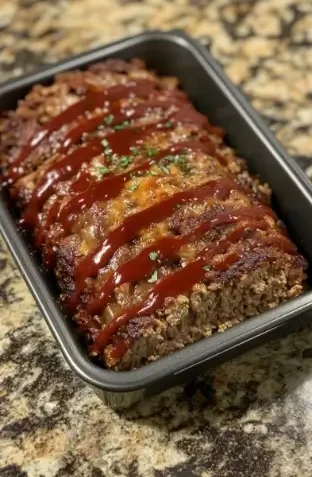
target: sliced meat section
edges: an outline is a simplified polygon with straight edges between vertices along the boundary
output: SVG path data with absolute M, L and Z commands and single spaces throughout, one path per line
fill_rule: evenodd
M 61 304 L 74 319 L 78 330 L 84 337 L 91 356 L 101 360 L 104 365 L 115 370 L 133 369 L 275 306 L 303 291 L 306 263 L 288 237 L 285 227 L 270 207 L 270 188 L 247 171 L 245 164 L 224 141 L 224 130 L 210 124 L 207 118 L 196 110 L 179 87 L 177 78 L 161 77 L 146 69 L 143 61 L 115 59 L 93 65 L 84 71 L 73 71 L 59 74 L 51 86 L 36 85 L 13 111 L 3 112 L 0 121 L 0 156 L 3 184 L 21 211 L 21 225 L 32 235 L 34 243 L 41 251 L 45 266 L 54 270 L 59 287 Z

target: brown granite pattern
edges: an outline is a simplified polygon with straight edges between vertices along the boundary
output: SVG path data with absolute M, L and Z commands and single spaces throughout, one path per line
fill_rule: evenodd
M 218 368 L 183 388 L 176 388 L 129 411 L 117 414 L 104 405 L 68 368 L 2 242 L 0 249 L 0 312 L 1 418 L 0 475 L 19 477 L 104 476 L 179 477 L 310 477 L 312 473 L 312 332 L 311 327 L 249 353 Z M 53 61 L 124 36 L 149 29 L 184 28 L 208 46 L 235 83 L 239 84 L 283 143 L 312 179 L 312 2 L 308 0 L 239 0 L 231 2 L 227 0 L 149 0 L 145 1 L 115 0 L 77 0 L 65 1 L 1 0 L 0 5 L 0 81 L 5 80 Z

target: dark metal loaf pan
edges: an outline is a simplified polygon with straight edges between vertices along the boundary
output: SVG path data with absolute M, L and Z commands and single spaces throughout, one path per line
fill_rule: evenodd
M 236 149 L 239 154 L 247 160 L 251 170 L 258 173 L 264 181 L 268 182 L 274 191 L 273 204 L 280 216 L 285 220 L 292 237 L 311 264 L 312 260 L 312 187 L 304 174 L 283 149 L 244 98 L 225 76 L 217 64 L 205 49 L 181 32 L 150 32 L 117 42 L 62 62 L 38 72 L 4 84 L 0 89 L 0 105 L 2 109 L 13 108 L 34 84 L 51 82 L 55 74 L 65 70 L 81 68 L 91 63 L 111 57 L 131 58 L 138 57 L 146 61 L 148 66 L 161 74 L 173 75 L 179 78 L 181 85 L 199 110 L 207 115 L 212 122 L 225 128 L 228 144 Z M 306 323 L 312 315 L 312 291 L 307 291 L 301 296 L 232 328 L 196 343 L 137 370 L 120 373 L 103 369 L 91 362 L 77 336 L 73 324 L 63 316 L 56 299 L 57 293 L 54 280 L 45 274 L 17 228 L 12 207 L 8 204 L 6 194 L 2 192 L 0 207 L 1 231 L 60 348 L 69 364 L 85 382 L 91 385 L 97 394 L 106 402 L 115 407 L 128 406 L 142 397 L 158 392 L 190 378 L 208 366 L 219 363 L 272 338 Z

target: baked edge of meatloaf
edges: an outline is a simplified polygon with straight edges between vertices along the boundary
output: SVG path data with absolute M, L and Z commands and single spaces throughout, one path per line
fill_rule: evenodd
M 79 332 L 85 337 L 90 354 L 115 371 L 133 369 L 269 309 L 302 292 L 305 276 L 306 262 L 289 239 L 284 225 L 270 209 L 270 188 L 246 170 L 245 162 L 224 142 L 222 129 L 211 125 L 206 117 L 196 111 L 184 93 L 179 91 L 177 78 L 159 76 L 146 69 L 142 61 L 109 60 L 90 66 L 87 70 L 61 73 L 50 86 L 35 85 L 14 111 L 3 112 L 0 119 L 0 157 L 3 181 L 22 214 L 21 222 L 42 252 L 46 267 L 54 269 L 60 289 L 60 303 L 75 321 Z M 94 267 L 97 257 L 105 252 L 103 244 L 112 249 L 106 260 Z

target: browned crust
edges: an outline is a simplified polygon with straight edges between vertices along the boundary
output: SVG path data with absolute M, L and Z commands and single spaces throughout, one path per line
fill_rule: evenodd
M 249 206 L 270 203 L 270 188 L 247 171 L 245 163 L 223 141 L 223 131 L 210 125 L 207 129 L 204 116 L 202 122 L 177 125 L 172 132 L 158 133 L 152 137 L 147 137 L 143 144 L 145 148 L 155 147 L 160 150 L 185 139 L 210 140 L 216 153 L 192 152 L 187 158 L 191 173 L 170 164 L 170 175 L 158 173 L 157 177 L 141 176 L 138 190 L 130 192 L 125 188 L 120 195 L 104 204 L 96 203 L 88 210 L 79 214 L 71 232 L 64 237 L 59 222 L 53 223 L 42 246 L 43 254 L 55 253 L 55 271 L 63 303 L 73 293 L 75 286 L 75 268 L 88 252 L 101 242 L 108 232 L 116 227 L 127 217 L 179 191 L 200 185 L 208 179 L 231 179 L 243 189 L 233 190 L 224 200 L 208 199 L 201 204 L 185 205 L 159 224 L 153 224 L 136 239 L 119 248 L 107 266 L 100 270 L 97 277 L 88 279 L 75 314 L 75 319 L 86 338 L 92 341 L 99 327 L 104 327 L 119 310 L 143 300 L 151 286 L 145 277 L 139 283 L 121 285 L 115 289 L 111 304 L 92 320 L 86 319 L 86 304 L 99 292 L 105 277 L 163 234 L 178 236 L 189 234 L 202 223 L 222 212 L 238 210 Z M 267 230 L 250 229 L 248 221 L 218 227 L 208 232 L 182 251 L 181 263 L 166 261 L 158 268 L 158 279 L 165 277 L 196 256 L 206 247 L 216 243 L 241 224 L 246 226 L 245 234 L 227 253 L 240 255 L 240 259 L 227 269 L 219 272 L 207 272 L 205 279 L 190 290 L 188 294 L 168 299 L 153 316 L 135 317 L 119 331 L 104 351 L 104 363 L 115 369 L 129 369 L 145 363 L 243 319 L 253 315 L 249 312 L 229 315 L 225 321 L 221 319 L 222 311 L 229 308 L 231 299 L 235 302 L 235 294 L 240 285 L 250 278 L 249 286 L 260 287 L 256 280 L 261 276 L 263 293 L 252 311 L 256 314 L 300 293 L 305 276 L 306 262 L 299 254 L 290 255 L 273 246 L 263 248 L 258 246 L 259 241 L 268 237 L 285 236 L 285 227 L 281 222 L 265 214 L 263 219 L 267 224 Z M 3 112 L 0 118 L 0 164 L 4 174 L 23 147 L 43 124 L 83 97 L 87 91 L 108 87 L 144 78 L 157 82 L 158 96 L 164 101 L 174 95 L 179 96 L 176 78 L 162 78 L 146 70 L 143 61 L 110 60 L 90 66 L 86 71 L 66 72 L 58 75 L 51 86 L 35 86 L 18 105 L 15 111 Z M 23 176 L 9 187 L 12 198 L 22 210 L 29 204 L 34 189 L 57 156 L 60 139 L 78 123 L 74 121 L 51 135 L 48 142 L 44 142 L 27 159 Z M 55 201 L 60 199 L 64 205 L 69 200 L 72 184 L 79 172 L 70 179 L 56 185 L 53 195 L 44 204 L 39 223 L 44 222 Z M 202 294 L 215 296 L 218 318 L 213 324 L 211 316 L 201 319 L 199 315 L 205 316 L 205 299 L 200 312 L 192 305 L 199 286 Z M 129 350 L 121 360 L 113 359 L 111 354 L 116 340 L 128 342 Z M 161 119 L 163 114 L 157 109 L 135 123 L 139 126 Z M 242 295 L 238 301 L 243 311 L 245 298 L 248 310 L 250 295 L 248 289 L 241 285 Z M 105 137 L 112 129 L 106 126 L 93 134 Z M 203 329 L 192 330 L 191 324 L 198 319 Z M 144 345 L 144 341 L 156 342 L 154 352 Z M 96 165 L 97 158 L 93 163 L 81 166 L 92 172 Z M 127 107 L 138 100 L 131 98 L 123 100 Z M 139 153 L 130 168 L 143 161 Z M 91 138 L 87 135 L 80 140 L 83 145 Z M 269 290 L 273 283 L 277 292 Z M 181 331 L 182 321 L 187 333 Z M 192 107 L 185 98 L 186 107 Z M 215 260 L 224 260 L 224 254 Z M 193 109 L 194 118 L 199 114 Z M 72 152 L 80 145 L 74 145 Z M 229 296 L 227 301 L 222 293 Z M 265 269 L 266 275 L 260 275 Z M 179 329 L 182 337 L 178 337 Z

